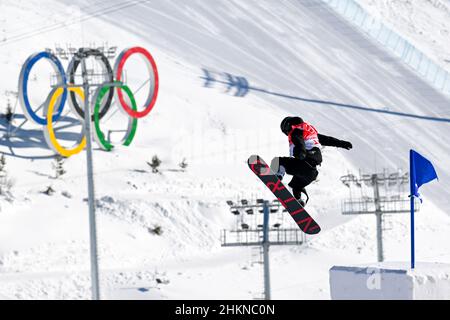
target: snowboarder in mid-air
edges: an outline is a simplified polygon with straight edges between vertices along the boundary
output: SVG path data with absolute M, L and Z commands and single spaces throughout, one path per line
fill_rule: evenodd
M 286 173 L 293 176 L 289 185 L 295 198 L 304 206 L 305 202 L 301 197 L 301 193 L 305 194 L 307 203 L 309 198 L 305 188 L 307 186 L 317 178 L 318 174 L 317 166 L 321 165 L 322 161 L 321 146 L 330 146 L 342 148 L 349 150 L 353 147 L 351 143 L 318 133 L 314 127 L 308 123 L 304 122 L 302 118 L 298 117 L 286 117 L 281 123 L 281 131 L 289 137 L 290 157 L 277 157 L 273 159 L 270 168 L 274 172 L 281 181 Z

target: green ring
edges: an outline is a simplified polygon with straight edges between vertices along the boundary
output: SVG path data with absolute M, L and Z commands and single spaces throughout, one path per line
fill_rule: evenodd
M 110 88 L 109 86 L 103 86 L 100 90 L 97 97 L 94 109 L 94 124 L 97 140 L 101 148 L 107 151 L 111 151 L 114 147 L 105 137 L 103 133 L 100 128 L 100 112 L 101 102 L 106 93 L 109 92 Z M 129 146 L 134 138 L 137 128 L 137 119 L 130 117 L 131 125 L 131 129 L 129 123 L 129 128 L 124 142 L 123 143 L 124 146 Z M 137 111 L 137 107 L 135 99 L 129 87 L 125 85 L 116 84 L 113 86 L 123 89 L 130 99 L 131 103 L 132 110 Z

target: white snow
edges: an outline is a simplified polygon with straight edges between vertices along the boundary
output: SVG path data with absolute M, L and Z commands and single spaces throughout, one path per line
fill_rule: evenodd
M 159 98 L 150 116 L 139 121 L 136 139 L 130 147 L 117 147 L 111 153 L 94 151 L 102 294 L 104 298 L 169 299 L 248 299 L 259 297 L 262 290 L 262 267 L 252 264 L 252 248 L 221 248 L 219 231 L 234 227 L 235 221 L 224 201 L 240 198 L 273 197 L 248 169 L 245 162 L 251 154 L 259 154 L 269 162 L 274 155 L 288 155 L 287 140 L 279 131 L 279 121 L 288 114 L 299 114 L 325 134 L 352 141 L 353 151 L 326 148 L 319 180 L 308 189 L 313 198 L 307 207 L 323 228 L 321 235 L 308 238 L 308 247 L 271 247 L 272 296 L 276 299 L 330 299 L 328 271 L 334 265 L 364 264 L 375 261 L 375 216 L 352 219 L 340 215 L 340 204 L 349 193 L 339 180 L 342 175 L 359 170 L 407 169 L 409 148 L 413 148 L 425 155 L 436 165 L 440 181 L 423 187 L 425 202 L 417 218 L 417 256 L 420 261 L 450 262 L 449 243 L 450 219 L 447 214 L 450 183 L 448 169 L 450 148 L 443 138 L 449 134 L 449 100 L 430 87 L 392 56 L 317 1 L 169 1 L 145 2 L 113 11 L 126 3 L 119 1 L 98 1 L 2 0 L 0 4 L 0 112 L 9 100 L 14 106 L 15 98 L 9 91 L 16 90 L 21 64 L 34 52 L 68 43 L 74 46 L 108 43 L 123 48 L 138 45 L 148 48 L 157 62 L 160 78 Z M 27 123 L 10 142 L 0 141 L 0 151 L 6 155 L 9 176 L 15 181 L 12 200 L 0 199 L 0 297 L 15 299 L 86 299 L 90 297 L 88 228 L 85 153 L 70 158 L 64 163 L 67 173 L 57 180 L 53 176 L 51 152 L 46 146 L 40 126 Z M 392 229 L 385 233 L 386 260 L 408 261 L 409 228 L 407 215 L 390 216 Z M 217 80 L 226 81 L 226 73 L 246 78 L 252 88 L 244 97 L 233 97 L 235 91 L 216 81 L 206 88 L 203 69 L 211 71 Z M 39 81 L 33 82 L 33 102 L 38 103 L 47 96 L 49 75 L 44 65 L 34 71 Z M 146 76 L 138 60 L 128 66 L 130 88 L 135 91 Z M 163 161 L 160 174 L 153 174 L 146 163 L 156 153 Z M 104 125 L 116 129 L 123 127 L 124 116 L 118 113 Z M 189 164 L 186 172 L 181 172 L 177 164 L 185 157 Z M 41 193 L 50 185 L 57 191 L 52 197 Z M 150 231 L 159 224 L 164 234 L 157 236 Z M 0 123 L 0 135 L 7 131 L 3 119 Z M 142 90 L 137 96 L 139 105 L 146 95 Z M 296 227 L 293 221 L 285 219 L 286 227 Z M 13 125 L 18 126 L 23 118 L 17 118 Z M 420 117 L 433 117 L 440 121 L 427 120 Z M 79 133 L 79 125 L 70 129 Z M 433 51 L 432 44 L 423 43 Z
M 450 1 L 446 0 L 416 0 L 412 1 L 402 0 L 357 0 L 372 16 L 377 17 L 423 52 L 430 58 L 450 72 Z
M 408 263 L 389 262 L 360 266 L 335 266 L 330 271 L 330 277 L 331 297 L 336 300 L 353 299 L 362 300 L 373 299 L 406 300 L 447 300 L 450 295 L 450 265 L 439 263 L 418 263 L 412 271 Z

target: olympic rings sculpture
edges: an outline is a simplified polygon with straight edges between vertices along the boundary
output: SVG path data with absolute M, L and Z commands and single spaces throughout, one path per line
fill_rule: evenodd
M 77 97 L 84 101 L 84 93 L 82 88 L 74 85 L 76 72 L 81 60 L 75 55 L 65 71 L 61 62 L 55 55 L 47 51 L 43 51 L 32 55 L 26 60 L 22 68 L 19 79 L 19 100 L 24 114 L 27 120 L 43 126 L 44 136 L 49 147 L 55 152 L 65 157 L 69 157 L 82 151 L 86 145 L 86 138 L 84 134 L 84 111 L 77 101 Z M 94 49 L 82 48 L 78 51 L 84 54 L 82 60 L 93 56 L 101 63 L 107 79 L 95 92 L 93 113 L 91 117 L 94 138 L 102 150 L 111 151 L 114 147 L 101 130 L 100 120 L 110 111 L 114 97 L 119 102 L 120 108 L 128 117 L 128 126 L 125 134 L 120 143 L 126 146 L 130 145 L 136 133 L 138 119 L 144 117 L 150 113 L 154 106 L 157 98 L 159 86 L 159 78 L 156 64 L 150 53 L 142 47 L 132 47 L 122 51 L 117 58 L 113 70 L 108 59 L 100 50 Z M 28 85 L 30 72 L 34 65 L 41 59 L 48 61 L 57 75 L 58 85 L 52 90 L 44 103 L 44 117 L 39 116 L 31 104 L 28 94 Z M 129 87 L 122 83 L 124 67 L 129 57 L 135 54 L 141 55 L 148 63 L 150 77 L 149 82 L 149 93 L 141 110 L 138 109 L 135 98 Z M 65 148 L 58 141 L 56 137 L 53 124 L 60 119 L 67 100 L 71 109 L 82 123 L 81 137 L 73 148 Z M 128 97 L 129 103 L 125 99 L 124 93 Z

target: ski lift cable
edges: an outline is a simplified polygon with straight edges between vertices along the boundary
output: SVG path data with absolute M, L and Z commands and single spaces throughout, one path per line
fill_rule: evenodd
M 68 22 L 62 22 L 36 29 L 32 31 L 24 33 L 14 36 L 3 42 L 0 46 L 4 46 L 13 43 L 33 37 L 53 31 L 64 28 L 66 28 L 71 25 L 92 19 L 93 18 L 101 16 L 141 4 L 151 1 L 149 0 L 141 0 L 139 1 L 130 1 L 124 4 L 123 3 L 104 9 L 99 10 L 93 13 L 87 14 L 83 17 L 72 20 Z
M 138 89 L 136 89 L 133 93 L 133 95 L 137 94 L 147 83 L 149 83 L 152 78 L 153 77 L 150 77 L 140 85 Z M 116 108 L 112 113 L 110 113 L 105 121 L 109 121 L 117 112 L 120 109 Z
M 20 31 L 25 30 L 24 33 L 28 33 L 31 32 L 26 30 L 29 29 L 37 30 L 38 26 L 42 26 L 42 20 L 41 18 L 38 22 L 37 20 L 32 21 L 28 21 L 27 25 L 22 23 L 24 22 L 18 21 L 17 21 L 16 25 L 12 23 L 12 26 L 21 26 L 20 28 L 16 28 L 13 30 L 5 30 L 11 33 L 15 33 Z M 99 1 L 94 4 L 89 5 L 81 7 L 80 6 L 80 10 L 87 11 L 87 9 L 94 8 L 96 5 L 98 8 L 97 12 L 103 9 L 97 5 L 108 4 L 109 4 L 110 1 Z

